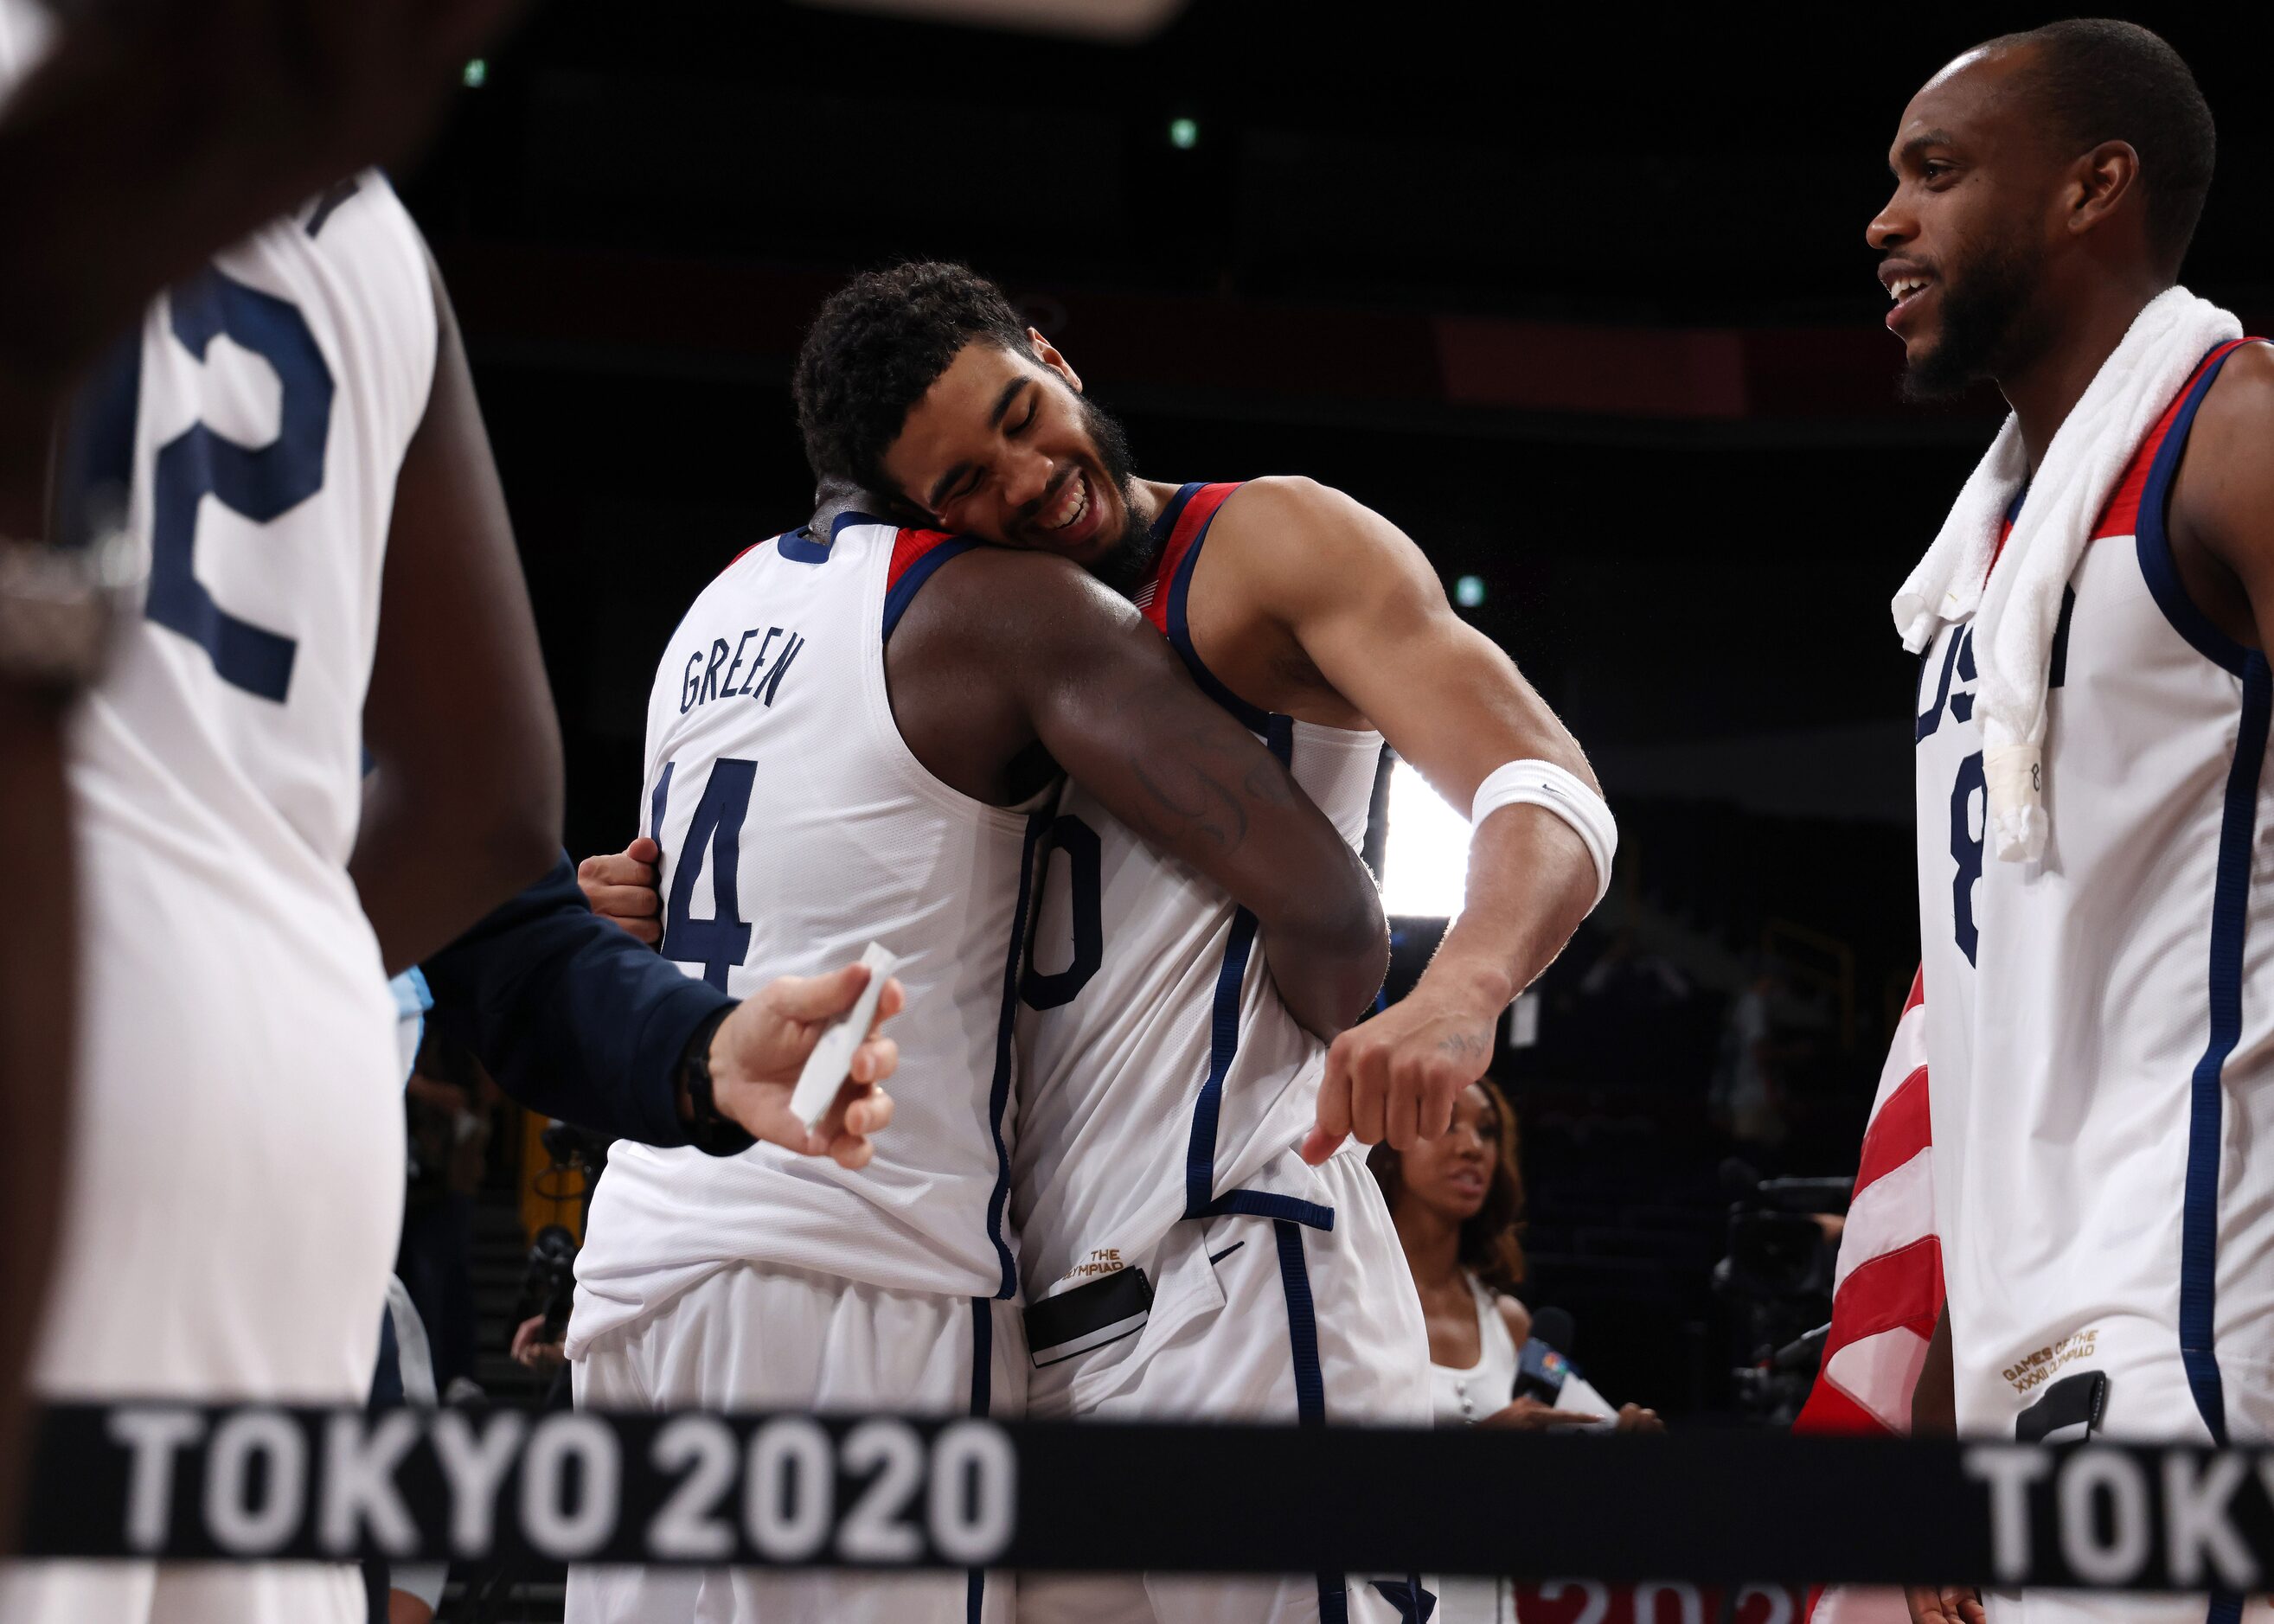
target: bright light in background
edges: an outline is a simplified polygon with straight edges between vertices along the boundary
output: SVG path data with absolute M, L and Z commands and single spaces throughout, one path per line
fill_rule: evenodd
M 1186 0 L 803 0 L 804 4 L 831 9 L 886 14 L 983 28 L 1003 28 L 1071 37 L 1133 43 L 1157 34 L 1186 6 Z
M 487 73 L 486 59 L 477 57 L 469 61 L 464 67 L 463 74 L 463 84 L 469 88 L 478 88 L 486 84 Z
M 1410 764 L 1400 759 L 1392 768 L 1388 801 L 1383 892 L 1384 911 L 1390 915 L 1450 918 L 1460 914 L 1465 893 L 1470 831 L 1469 822 L 1452 808 Z
M 1454 595 L 1456 603 L 1461 607 L 1472 608 L 1480 605 L 1485 602 L 1487 592 L 1486 584 L 1482 577 L 1472 575 L 1465 575 L 1457 578 Z
M 1168 132 L 1171 144 L 1180 150 L 1190 150 L 1196 146 L 1199 137 L 1199 127 L 1196 120 L 1189 117 L 1177 117 L 1170 122 Z

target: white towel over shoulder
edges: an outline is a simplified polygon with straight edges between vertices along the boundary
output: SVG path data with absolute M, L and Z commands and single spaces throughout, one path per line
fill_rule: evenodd
M 2002 556 L 1995 549 L 2002 517 L 2029 474 L 2017 420 L 2010 414 L 1925 554 L 1892 602 L 1893 619 L 1907 650 L 1924 650 L 1940 625 L 1972 615 L 1984 734 L 1989 842 L 2002 861 L 2034 861 L 2043 855 L 2048 826 L 2041 785 L 2050 651 L 2064 588 L 2080 561 L 2094 526 L 2137 447 L 2209 350 L 2243 333 L 2234 315 L 2176 286 L 2148 303 L 2055 434 Z

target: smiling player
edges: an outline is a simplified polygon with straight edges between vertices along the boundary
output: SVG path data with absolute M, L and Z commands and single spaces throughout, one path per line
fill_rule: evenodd
M 2213 172 L 2213 122 L 2188 68 L 2163 40 L 2130 24 L 2088 19 L 1993 40 L 1946 65 L 1905 108 L 1890 151 L 1896 190 L 1869 227 L 1915 396 L 1995 380 L 2014 413 L 1894 606 L 1897 624 L 1924 659 L 1916 725 L 1921 915 L 1936 1205 L 1948 1302 L 1919 1380 L 1918 1420 L 1972 1434 L 2063 1441 L 2099 1434 L 2206 1443 L 2264 1440 L 2274 1427 L 2274 1281 L 2264 1266 L 2274 1236 L 2263 1150 L 2274 1122 L 2274 961 L 2264 950 L 2274 881 L 2259 858 L 2269 812 L 2263 765 L 2274 695 L 2266 655 L 2274 601 L 2274 357 L 2225 313 L 2175 284 Z M 1985 1598 L 1994 1624 L 2086 1618 L 2233 1620 L 2243 1600 L 2033 1593 Z M 1920 1620 L 1978 1619 L 1975 1592 L 1913 1590 Z
M 1020 983 L 1021 1088 L 1015 1190 L 1037 1414 L 1427 1421 L 1427 1350 L 1409 1273 L 1356 1138 L 1404 1147 L 1446 1130 L 1456 1095 L 1485 1070 L 1500 1012 L 1556 953 L 1606 886 L 1615 832 L 1578 748 L 1501 650 L 1457 617 L 1419 549 L 1378 515 L 1305 478 L 1187 485 L 1137 479 L 1118 428 L 1086 399 L 1069 361 L 1019 320 L 998 289 L 960 266 L 911 264 L 857 278 L 824 305 L 797 367 L 799 410 L 812 459 L 960 532 L 1074 560 L 1133 600 L 1211 697 L 1264 741 L 1353 847 L 1361 840 L 1383 736 L 1476 821 L 1466 908 L 1412 995 L 1325 1047 L 1282 1007 L 1265 971 L 1274 936 L 1205 876 L 1149 850 L 1077 781 L 1058 801 L 1037 935 Z M 1035 1578 L 1021 1588 L 1026 1618 L 1306 1619 L 1388 1615 L 1395 1591 L 1325 1575 L 1258 1583 Z

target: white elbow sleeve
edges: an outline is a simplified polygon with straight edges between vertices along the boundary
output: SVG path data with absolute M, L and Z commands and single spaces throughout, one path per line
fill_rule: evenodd
M 1601 796 L 1573 772 L 1543 759 L 1511 761 L 1494 771 L 1479 786 L 1472 810 L 1472 836 L 1491 813 L 1511 804 L 1534 805 L 1563 820 L 1577 832 L 1593 860 L 1598 881 L 1594 900 L 1598 905 L 1608 890 L 1618 834 L 1612 813 Z

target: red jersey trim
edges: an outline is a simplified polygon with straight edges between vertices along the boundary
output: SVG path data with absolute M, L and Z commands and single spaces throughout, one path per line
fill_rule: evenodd
M 2187 396 L 2205 371 L 2241 345 L 2263 341 L 2248 337 L 2223 344 L 2213 350 L 2190 374 L 2134 455 L 2092 532 L 2092 538 L 2137 534 L 2139 509 L 2157 454 L 2169 434 Z
M 956 538 L 953 533 L 929 530 L 900 529 L 897 534 L 888 570 L 887 593 L 900 584 L 906 573 L 926 556 L 942 545 Z
M 1169 631 L 1169 614 L 1174 583 L 1187 554 L 1204 532 L 1222 503 L 1239 486 L 1240 481 L 1202 485 L 1187 498 L 1175 514 L 1171 532 L 1158 560 L 1149 595 L 1141 598 L 1140 607 L 1146 619 L 1166 635 Z

